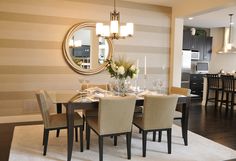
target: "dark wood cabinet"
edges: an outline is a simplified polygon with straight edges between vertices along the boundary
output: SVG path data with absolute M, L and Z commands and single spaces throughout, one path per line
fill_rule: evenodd
M 184 30 L 183 33 L 183 44 L 182 49 L 186 50 L 190 50 L 191 46 L 191 32 L 187 30 Z
M 204 35 L 191 35 L 191 32 L 189 28 L 185 28 L 183 32 L 183 44 L 182 49 L 187 50 L 192 50 L 199 51 L 200 53 L 200 57 L 199 61 L 210 61 L 211 57 L 212 49 L 212 37 L 211 37 Z
M 212 52 L 212 37 L 206 37 L 206 43 L 204 52 L 203 56 L 203 60 L 206 61 L 210 61 Z
M 202 99 L 203 91 L 203 76 L 205 75 L 201 74 L 190 74 L 190 84 L 191 94 L 199 95 Z

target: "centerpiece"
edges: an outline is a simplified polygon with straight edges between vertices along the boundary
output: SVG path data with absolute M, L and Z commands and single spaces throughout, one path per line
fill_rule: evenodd
M 112 77 L 114 77 L 117 81 L 117 89 L 119 93 L 119 95 L 124 96 L 127 90 L 125 83 L 127 78 L 131 78 L 132 79 L 136 78 L 137 75 L 139 71 L 137 67 L 131 62 L 123 58 L 125 57 L 121 57 L 117 60 L 111 60 L 113 59 L 107 60 L 106 61 L 108 62 L 107 69 L 111 76 Z

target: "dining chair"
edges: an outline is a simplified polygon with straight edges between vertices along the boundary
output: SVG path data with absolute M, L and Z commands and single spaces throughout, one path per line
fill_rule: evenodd
M 170 87 L 170 91 L 169 94 L 175 94 L 179 95 L 190 96 L 191 94 L 191 90 L 187 88 L 174 87 Z M 184 139 L 184 118 L 182 117 L 181 106 L 184 106 L 181 104 L 177 104 L 176 111 L 175 109 L 174 116 L 174 120 L 181 120 L 182 136 Z M 161 142 L 162 135 L 162 131 L 159 131 L 158 134 L 158 142 Z M 156 141 L 156 131 L 154 131 L 153 134 L 153 141 Z M 139 117 L 143 115 L 139 113 L 136 115 L 134 116 Z M 138 132 L 141 133 L 141 132 L 142 131 Z M 187 143 L 184 144 L 187 145 Z
M 216 109 L 218 105 L 219 102 L 221 102 L 221 99 L 219 99 L 219 92 L 222 92 L 222 88 L 220 86 L 220 81 L 219 83 L 220 78 L 218 74 L 206 74 L 207 80 L 207 85 L 206 96 L 205 109 L 207 112 L 207 106 L 208 102 L 214 102 L 215 108 Z M 210 97 L 210 92 L 214 92 L 214 97 Z
M 109 89 L 109 85 L 107 84 L 82 84 L 81 86 L 81 90 L 85 90 L 89 88 L 97 87 L 103 89 L 103 90 L 107 90 Z M 91 117 L 99 115 L 98 114 L 98 110 L 96 109 L 91 109 L 87 110 L 83 110 L 83 115 L 84 119 L 87 117 Z
M 225 103 L 226 105 L 226 111 L 228 111 L 228 107 L 230 103 L 231 108 L 231 112 L 233 112 L 235 103 L 235 98 L 234 98 L 236 93 L 235 84 L 235 79 L 233 75 L 221 75 L 222 83 L 222 92 L 220 108 L 222 108 L 222 104 Z M 224 95 L 226 95 L 226 97 L 224 100 Z
M 148 95 L 144 96 L 144 107 L 143 116 L 141 117 L 135 117 L 132 123 L 142 131 L 142 151 L 143 157 L 146 157 L 146 153 L 147 135 L 148 132 L 159 131 L 167 131 L 168 155 L 169 154 L 171 153 L 171 134 L 173 121 L 174 113 L 177 103 L 178 97 L 175 95 L 162 96 L 152 95 Z
M 136 96 L 117 97 L 119 96 L 115 97 L 108 97 L 100 98 L 98 112 L 98 117 L 91 117 L 87 118 L 86 132 L 87 144 L 87 149 L 91 148 L 90 147 L 90 129 L 91 129 L 98 135 L 99 141 L 99 161 L 103 161 L 103 138 L 107 136 L 109 136 L 126 135 L 127 151 L 127 155 L 128 159 L 131 159 L 131 133 L 132 123 L 135 105 L 136 100 Z
M 170 95 L 173 94 L 181 95 L 186 96 L 190 96 L 191 94 L 191 90 L 187 88 L 174 87 L 170 87 L 170 91 L 169 93 Z M 181 120 L 182 136 L 184 139 L 184 118 L 182 117 L 181 106 L 183 106 L 182 104 L 178 104 L 174 113 L 174 120 Z M 162 135 L 162 131 L 159 131 L 158 138 L 158 142 L 161 142 Z M 153 132 L 153 141 L 156 141 L 156 132 Z M 185 144 L 186 146 L 186 143 Z
M 67 127 L 67 120 L 66 115 L 65 113 L 57 114 L 50 114 L 49 110 L 52 106 L 53 108 L 53 104 L 45 91 L 41 90 L 39 91 L 37 91 L 36 94 L 37 99 L 40 109 L 41 114 L 43 119 L 44 128 L 43 137 L 43 144 L 44 148 L 43 155 L 46 155 L 48 142 L 49 131 L 62 129 L 66 129 Z M 81 116 L 77 113 L 74 113 L 74 119 L 75 119 L 74 123 L 76 139 L 77 143 L 78 141 L 78 126 L 80 129 L 80 151 L 83 152 L 83 120 Z

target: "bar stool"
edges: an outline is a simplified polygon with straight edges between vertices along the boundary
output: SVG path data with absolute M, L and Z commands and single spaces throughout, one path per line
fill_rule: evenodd
M 233 112 L 233 108 L 235 104 L 234 101 L 234 96 L 236 93 L 234 79 L 235 81 L 234 76 L 230 75 L 223 75 L 221 76 L 222 82 L 222 92 L 221 103 L 220 107 L 222 108 L 222 104 L 225 103 L 226 105 L 226 111 L 228 111 L 228 107 L 230 103 L 231 108 L 231 112 Z M 226 94 L 226 99 L 224 99 L 224 95 Z M 231 96 L 230 100 L 229 97 L 229 96 Z
M 216 109 L 218 105 L 219 104 L 217 103 L 222 101 L 218 98 L 219 96 L 219 92 L 222 91 L 222 88 L 220 88 L 219 83 L 220 76 L 219 78 L 218 74 L 206 74 L 207 80 L 207 90 L 206 95 L 205 110 L 207 110 L 207 105 L 208 101 L 212 102 L 213 101 L 215 105 L 215 109 Z M 215 95 L 215 97 L 213 97 L 209 98 L 210 91 L 213 91 Z

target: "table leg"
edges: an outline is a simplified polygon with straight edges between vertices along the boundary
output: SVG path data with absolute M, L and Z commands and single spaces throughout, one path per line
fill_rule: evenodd
M 57 114 L 63 113 L 62 112 L 62 104 L 61 103 L 57 103 Z M 59 128 L 56 132 L 56 137 L 59 137 L 60 132 Z
M 182 127 L 182 133 L 184 141 L 184 143 L 187 147 L 188 143 L 188 122 L 189 114 L 190 100 L 191 102 L 190 98 L 187 98 L 187 99 L 186 103 L 183 104 L 182 111 L 183 114 L 182 119 L 182 123 L 181 121 Z
M 68 141 L 67 145 L 68 143 L 67 148 L 67 161 L 70 161 L 72 156 L 73 144 L 74 135 L 73 131 L 74 127 L 73 129 L 74 125 L 74 109 L 71 104 L 69 104 L 66 106 L 67 122 L 67 127 L 68 125 L 67 134 L 67 140 L 68 138 L 67 143 Z

